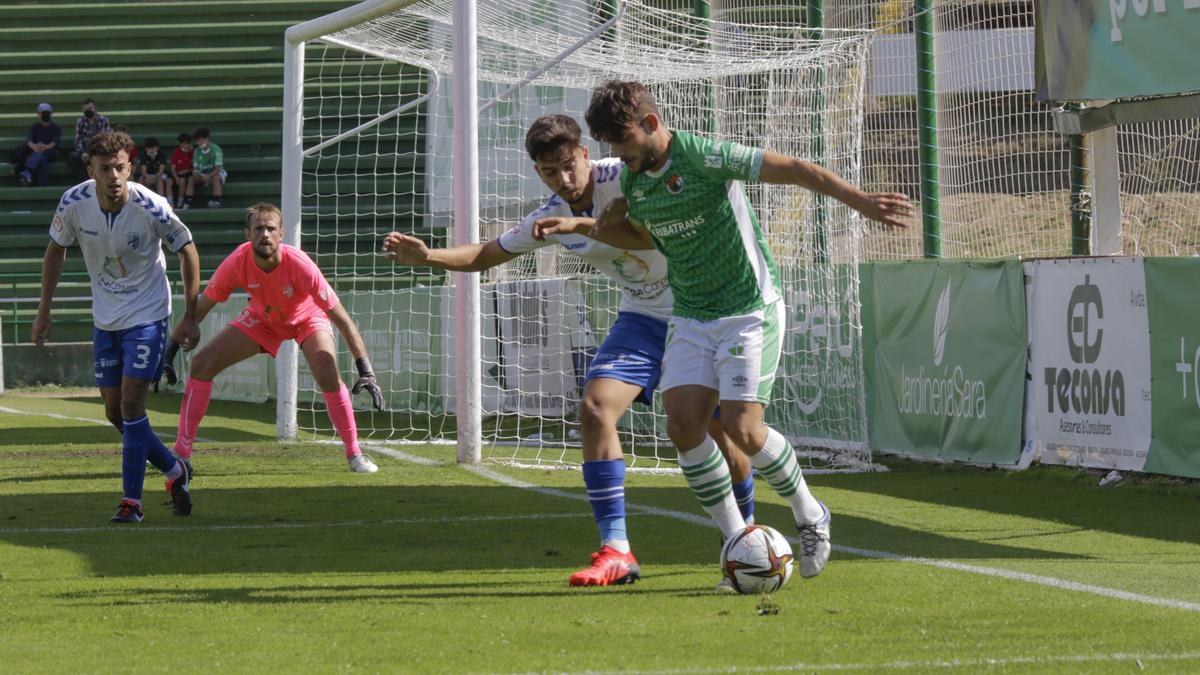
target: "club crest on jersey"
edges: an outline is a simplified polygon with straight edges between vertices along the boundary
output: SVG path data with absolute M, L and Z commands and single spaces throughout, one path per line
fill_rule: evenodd
M 671 175 L 667 181 L 667 189 L 669 193 L 677 195 L 683 191 L 684 183 L 683 178 L 678 175 Z
M 285 297 L 290 298 L 292 297 L 294 290 L 292 284 L 288 284 L 283 287 L 282 291 Z
M 60 213 L 56 212 L 52 220 L 52 225 L 55 231 L 62 231 L 64 224 L 63 219 Z
M 140 235 L 137 233 L 129 233 L 127 236 L 127 243 L 131 249 L 137 249 L 140 244 Z

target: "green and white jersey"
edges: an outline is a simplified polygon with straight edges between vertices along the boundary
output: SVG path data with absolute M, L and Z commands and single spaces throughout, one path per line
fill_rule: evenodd
M 668 277 L 674 297 L 674 315 L 705 321 L 750 313 L 780 298 L 778 271 L 754 211 L 744 191 L 742 180 L 758 180 L 764 151 L 733 143 L 713 141 L 675 130 L 670 144 L 668 162 L 657 172 L 633 173 L 626 168 L 621 175 L 621 188 L 629 203 L 629 218 L 645 227 L 668 260 Z

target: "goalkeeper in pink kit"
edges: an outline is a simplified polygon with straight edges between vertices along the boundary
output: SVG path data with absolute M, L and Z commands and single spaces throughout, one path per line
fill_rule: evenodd
M 360 450 L 350 396 L 339 375 L 332 326 L 336 325 L 353 355 L 359 376 L 351 393 L 367 390 L 377 411 L 383 408 L 383 397 L 374 376 L 360 332 L 315 263 L 302 250 L 282 243 L 282 216 L 276 205 L 259 203 L 247 208 L 246 240 L 219 265 L 197 303 L 197 321 L 202 320 L 214 306 L 228 299 L 234 290 L 241 287 L 250 296 L 248 306 L 191 358 L 189 377 L 182 400 L 175 453 L 190 464 L 193 444 L 210 398 L 214 378 L 226 368 L 264 351 L 274 358 L 282 341 L 293 338 L 299 345 L 325 401 L 329 415 L 343 443 L 350 470 L 357 473 L 375 473 L 379 468 Z

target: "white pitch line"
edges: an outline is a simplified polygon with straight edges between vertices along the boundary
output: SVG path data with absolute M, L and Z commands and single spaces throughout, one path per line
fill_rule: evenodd
M 1200 603 L 1171 598 L 1164 598 L 1045 576 L 992 567 L 966 564 L 945 560 L 908 556 L 896 553 L 833 544 L 832 550 L 861 557 L 911 563 L 945 569 L 1019 581 L 1065 590 L 1086 593 L 1103 597 L 1195 612 L 1200 612 Z M 587 502 L 586 495 L 550 488 L 541 487 L 479 466 L 462 465 L 466 470 L 498 483 L 547 495 Z M 710 518 L 701 515 L 649 506 L 627 503 L 627 510 L 670 518 L 704 526 L 715 527 Z M 375 451 L 406 461 L 411 458 L 427 462 L 431 461 L 376 445 Z M 797 537 L 786 537 L 794 545 L 800 545 Z
M 112 424 L 107 420 L 70 416 L 55 413 L 41 412 L 34 412 L 15 409 L 4 406 L 0 406 L 0 413 L 6 413 L 30 416 L 37 416 L 63 420 L 83 422 L 112 428 Z M 156 431 L 155 434 L 163 438 L 172 439 L 176 438 L 176 434 L 164 433 Z M 197 437 L 195 440 L 202 442 L 216 442 L 211 439 Z
M 714 668 L 710 667 L 660 670 L 608 671 L 585 671 L 590 674 L 599 675 L 607 672 L 636 673 L 647 675 L 685 675 L 693 673 L 789 672 L 798 671 L 820 672 L 825 671 L 858 671 L 960 669 L 974 669 L 1023 665 L 1038 665 L 1131 662 L 1140 666 L 1142 662 L 1169 661 L 1188 661 L 1200 659 L 1200 652 L 1176 653 L 1120 653 L 1049 656 L 1016 656 L 992 658 L 937 660 L 901 660 L 878 663 L 797 663 L 766 666 L 733 666 Z
M 185 533 L 204 531 L 270 530 L 358 527 L 384 525 L 437 524 L 479 522 L 544 520 L 553 519 L 580 518 L 590 514 L 576 513 L 552 513 L 548 514 L 532 514 L 457 516 L 346 521 L 333 523 L 283 523 L 218 525 L 191 527 L 149 526 L 140 525 L 133 527 L 116 525 L 72 528 L 0 528 L 0 535 L 27 534 L 64 534 L 164 532 Z

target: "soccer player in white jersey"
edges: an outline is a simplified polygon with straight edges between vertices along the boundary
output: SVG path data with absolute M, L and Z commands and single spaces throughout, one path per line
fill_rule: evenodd
M 617 159 L 591 161 L 577 122 L 566 115 L 546 115 L 537 119 L 528 130 L 525 144 L 539 177 L 554 194 L 519 224 L 490 242 L 432 250 L 420 239 L 395 232 L 388 235 L 383 246 L 399 265 L 428 265 L 452 271 L 478 272 L 506 263 L 520 255 L 557 242 L 612 279 L 623 292 L 618 318 L 589 366 L 580 407 L 584 461 L 583 476 L 601 540 L 601 549 L 592 555 L 591 565 L 569 576 L 570 586 L 614 585 L 634 582 L 641 572 L 628 540 L 624 493 L 624 461 L 616 423 L 634 401 L 650 404 L 657 384 L 672 299 L 666 278 L 666 260 L 651 247 L 641 246 L 639 250 L 622 249 L 576 234 L 541 239 L 534 236 L 532 224 L 543 217 L 599 214 L 620 192 L 617 179 L 622 166 Z M 738 497 L 748 519 L 753 517 L 753 481 L 747 460 L 735 451 L 731 459 Z M 713 433 L 723 441 L 717 424 Z
M 192 509 L 187 468 L 168 451 L 152 430 L 145 409 L 148 386 L 161 377 L 171 306 L 171 294 L 162 247 L 164 243 L 179 256 L 184 289 L 185 311 L 172 336 L 179 343 L 192 346 L 200 339 L 196 308 L 199 287 L 199 258 L 190 233 L 163 197 L 129 179 L 132 169 L 128 154 L 134 143 L 125 132 L 97 133 L 88 143 L 90 179 L 65 192 L 53 217 L 43 264 L 41 297 L 32 332 L 35 344 L 42 347 L 51 335 L 51 301 L 65 263 L 67 246 L 79 244 L 91 279 L 95 378 L 105 404 L 107 418 L 123 434 L 122 475 L 124 494 L 112 522 L 134 523 L 143 521 L 142 494 L 147 459 L 165 475 L 175 515 L 189 516 Z
M 595 89 L 585 117 L 594 138 L 607 143 L 626 165 L 620 181 L 627 201 L 627 218 L 605 220 L 599 227 L 608 241 L 633 246 L 652 243 L 666 256 L 675 303 L 663 366 L 663 396 L 668 418 L 667 427 L 690 487 L 727 538 L 746 527 L 730 489 L 729 473 L 704 425 L 719 402 L 724 430 L 766 480 L 790 504 L 802 546 L 799 558 L 801 576 L 813 577 L 825 567 L 830 551 L 830 512 L 808 489 L 789 442 L 763 422 L 781 352 L 785 310 L 775 262 L 742 184 L 746 180 L 801 186 L 840 200 L 866 216 L 890 226 L 901 226 L 911 210 L 907 197 L 896 193 L 866 193 L 822 167 L 801 160 L 729 142 L 717 142 L 667 128 L 652 93 L 642 83 L 611 81 Z M 568 222 L 539 230 L 548 233 L 572 231 Z
M 280 209 L 271 203 L 257 203 L 247 208 L 244 234 L 247 240 L 221 262 L 198 301 L 196 316 L 201 321 L 216 305 L 227 300 L 235 289 L 243 288 L 249 296 L 248 306 L 191 358 L 189 376 L 182 399 L 175 452 L 189 461 L 199 426 L 209 404 L 214 378 L 227 368 L 264 351 L 274 358 L 283 340 L 293 339 L 300 347 L 325 401 L 329 416 L 343 444 L 349 470 L 356 473 L 375 473 L 379 468 L 358 446 L 357 429 L 350 394 L 367 390 L 377 411 L 383 409 L 383 398 L 367 355 L 366 347 L 357 326 L 314 261 L 300 249 L 282 243 L 284 231 Z M 353 357 L 360 377 L 349 392 L 340 378 L 332 327 L 337 326 Z

